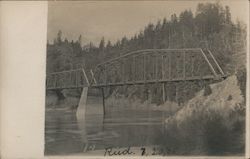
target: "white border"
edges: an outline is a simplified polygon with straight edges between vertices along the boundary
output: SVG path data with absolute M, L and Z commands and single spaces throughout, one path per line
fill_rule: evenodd
M 45 111 L 44 107 L 45 103 L 45 74 L 47 30 L 47 2 L 15 1 L 0 1 L 0 48 L 1 56 L 0 60 L 1 68 L 0 72 L 1 74 L 0 81 L 1 87 L 0 91 L 1 111 L 0 119 L 1 125 L 1 158 L 43 158 L 44 140 L 44 117 Z

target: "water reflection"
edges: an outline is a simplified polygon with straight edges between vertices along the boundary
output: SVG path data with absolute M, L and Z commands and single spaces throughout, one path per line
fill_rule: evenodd
M 45 155 L 70 155 L 84 152 L 93 147 L 97 150 L 103 149 L 109 147 L 143 146 L 150 145 L 157 145 L 157 138 L 162 134 L 163 126 L 162 117 L 163 113 L 158 111 L 142 111 L 128 110 L 112 111 L 106 114 L 105 118 L 99 114 L 88 114 L 85 118 L 79 119 L 76 118 L 75 112 L 67 111 L 69 112 L 61 111 L 47 111 L 46 114 L 45 139 Z

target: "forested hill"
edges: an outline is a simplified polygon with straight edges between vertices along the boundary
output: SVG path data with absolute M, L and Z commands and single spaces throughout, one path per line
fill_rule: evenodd
M 59 31 L 57 36 L 55 39 L 53 44 L 47 44 L 47 72 L 52 72 L 72 69 L 79 67 L 84 67 L 88 69 L 95 67 L 100 62 L 111 59 L 134 50 L 154 48 L 194 48 L 198 47 L 203 48 L 209 48 L 213 53 L 226 73 L 233 73 L 239 68 L 245 67 L 246 45 L 246 25 L 241 22 L 232 22 L 231 17 L 230 9 L 227 5 L 225 7 L 218 3 L 199 3 L 195 13 L 189 10 L 186 10 L 180 13 L 180 15 L 172 14 L 170 19 L 165 18 L 159 21 L 155 24 L 150 23 L 145 27 L 143 31 L 139 32 L 131 38 L 124 37 L 113 44 L 104 37 L 100 42 L 99 46 L 95 46 L 91 41 L 89 44 L 81 44 L 81 34 L 78 40 L 69 42 L 66 38 L 62 40 L 62 31 Z

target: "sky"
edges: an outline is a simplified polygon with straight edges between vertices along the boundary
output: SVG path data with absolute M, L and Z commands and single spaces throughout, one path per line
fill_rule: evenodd
M 91 41 L 97 46 L 103 36 L 107 42 L 108 39 L 113 43 L 124 36 L 129 38 L 144 29 L 145 26 L 150 22 L 155 24 L 158 20 L 162 20 L 165 16 L 168 20 L 172 14 L 176 13 L 177 15 L 184 10 L 192 10 L 194 14 L 198 3 L 203 2 L 209 2 L 207 1 L 187 0 L 185 1 L 50 1 L 48 8 L 48 34 L 47 34 L 49 42 L 53 42 L 53 40 L 56 36 L 59 30 L 61 30 L 63 34 L 63 38 L 67 37 L 68 40 L 77 40 L 80 34 L 82 37 L 82 45 L 85 45 Z M 246 23 L 248 18 L 248 0 L 221 0 L 220 2 L 223 6 L 228 5 L 230 8 L 233 22 L 237 19 Z

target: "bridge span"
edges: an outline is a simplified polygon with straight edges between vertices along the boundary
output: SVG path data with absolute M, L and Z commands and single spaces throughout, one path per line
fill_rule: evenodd
M 67 89 L 84 88 L 80 102 L 81 103 L 86 103 L 87 89 L 90 87 L 101 88 L 103 93 L 105 87 L 115 86 L 134 85 L 145 84 L 162 83 L 163 87 L 163 101 L 165 101 L 165 89 L 164 85 L 166 84 L 185 81 L 216 80 L 220 80 L 226 77 L 226 76 L 215 57 L 210 50 L 206 49 L 204 50 L 200 48 L 188 48 L 184 49 L 149 49 L 136 51 L 120 56 L 99 64 L 93 70 L 86 70 L 83 68 L 58 72 L 48 73 L 46 77 L 46 90 L 58 90 Z M 104 94 L 103 96 L 103 103 L 104 101 Z
M 50 90 L 57 89 L 67 89 L 83 87 L 103 87 L 123 85 L 128 85 L 152 83 L 158 83 L 182 81 L 197 80 L 207 80 L 205 79 L 217 80 L 225 77 L 226 76 L 211 51 L 198 48 L 190 49 L 151 49 L 135 51 L 113 59 L 97 65 L 93 70 L 86 71 L 84 68 L 50 73 L 46 75 L 46 89 Z

